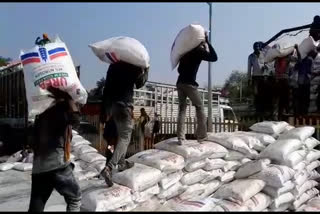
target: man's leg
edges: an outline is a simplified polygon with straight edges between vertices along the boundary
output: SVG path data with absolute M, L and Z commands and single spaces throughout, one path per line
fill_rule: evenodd
M 54 188 L 52 182 L 51 177 L 49 173 L 44 173 L 42 174 L 33 174 L 32 177 L 31 198 L 30 197 L 29 211 L 27 212 L 43 212 L 45 207 L 45 205 L 51 194 Z
M 206 117 L 204 111 L 204 107 L 201 98 L 201 96 L 196 86 L 189 85 L 185 85 L 184 87 L 185 94 L 189 97 L 196 109 L 197 121 L 197 130 L 196 132 L 197 138 L 199 142 L 204 140 L 207 136 Z
M 114 169 L 118 165 L 119 161 L 123 161 L 124 160 L 126 155 L 127 149 L 129 145 L 133 128 L 133 123 L 131 115 L 132 113 L 132 109 L 131 107 L 117 104 L 114 104 L 112 110 L 112 114 L 114 118 L 117 127 L 119 138 L 118 137 L 118 142 L 115 149 L 111 159 L 107 164 L 109 168 Z
M 185 120 L 187 103 L 186 101 L 187 97 L 185 93 L 184 94 L 184 89 L 182 84 L 178 84 L 177 87 L 179 104 L 179 108 L 177 128 L 177 136 L 180 141 L 185 140 Z
M 67 212 L 78 212 L 80 211 L 81 203 L 81 189 L 74 176 L 73 173 L 72 165 L 70 164 L 65 168 L 54 171 L 56 172 L 53 174 L 54 178 L 54 186 L 57 191 L 58 192 L 63 196 L 67 204 Z

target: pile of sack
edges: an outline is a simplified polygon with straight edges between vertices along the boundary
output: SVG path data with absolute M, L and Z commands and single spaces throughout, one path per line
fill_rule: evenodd
M 154 149 L 143 151 L 132 156 L 129 160 L 135 162 L 135 167 L 121 172 L 114 172 L 113 178 L 116 185 L 111 188 L 97 188 L 92 191 L 83 193 L 83 208 L 92 211 L 208 211 L 278 211 L 319 210 L 319 206 L 315 203 L 319 200 L 316 179 L 320 177 L 316 170 L 319 165 L 320 151 L 314 149 L 320 142 L 312 137 L 315 128 L 309 127 L 302 127 L 296 128 L 285 122 L 268 122 L 255 123 L 249 132 L 219 133 L 209 133 L 208 140 L 200 144 L 196 141 L 190 140 L 183 145 L 178 145 L 178 138 L 172 138 L 156 144 Z M 110 194 L 116 191 L 114 198 L 110 199 Z M 103 194 L 108 196 L 102 198 Z
M 315 131 L 314 127 L 305 126 L 297 128 L 291 127 L 285 122 L 271 122 L 264 122 L 253 125 L 250 129 L 273 135 L 278 135 L 277 141 L 270 145 L 259 154 L 259 159 L 267 158 L 267 159 L 271 160 L 271 164 L 259 173 L 251 176 L 251 178 L 256 178 L 264 180 L 267 184 L 263 191 L 273 198 L 273 202 L 268 208 L 273 211 L 296 210 L 312 198 L 319 194 L 317 187 L 318 183 L 316 179 L 320 178 L 320 174 L 316 170 L 320 165 L 320 151 L 313 148 L 319 144 L 319 141 L 312 137 Z M 274 127 L 271 129 L 267 130 L 266 127 Z

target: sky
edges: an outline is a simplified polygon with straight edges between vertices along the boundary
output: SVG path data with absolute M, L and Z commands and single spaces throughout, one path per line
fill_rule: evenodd
M 85 88 L 89 90 L 95 87 L 96 81 L 105 76 L 109 65 L 101 61 L 96 57 L 88 46 L 89 44 L 116 36 L 128 36 L 137 39 L 145 46 L 149 53 L 151 66 L 149 80 L 164 83 L 175 84 L 178 75 L 176 70 L 171 71 L 170 58 L 170 50 L 177 33 L 188 24 L 199 23 L 209 30 L 209 6 L 205 2 L 189 3 L 122 3 L 0 3 L 0 18 L 1 22 L 0 45 L 0 56 L 9 57 L 13 59 L 19 59 L 20 50 L 27 50 L 33 47 L 36 38 L 46 32 L 52 37 L 58 35 L 66 44 L 76 65 L 81 65 L 81 81 Z M 222 85 L 234 69 L 246 72 L 248 55 L 252 52 L 252 46 L 255 41 L 266 41 L 283 29 L 311 23 L 314 16 L 319 14 L 320 3 L 213 3 L 212 12 L 212 44 L 218 55 L 218 61 L 212 64 L 212 79 L 213 85 Z M 208 62 L 202 62 L 196 79 L 202 88 L 207 84 L 208 76 Z M 308 34 L 305 32 L 296 37 L 286 37 L 279 41 L 287 40 L 295 43 L 300 41 Z

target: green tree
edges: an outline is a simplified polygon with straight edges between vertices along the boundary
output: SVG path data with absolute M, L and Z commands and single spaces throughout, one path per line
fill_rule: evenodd
M 248 80 L 247 75 L 245 72 L 237 71 L 239 70 L 234 70 L 226 81 L 223 87 L 223 94 L 224 94 L 229 98 L 230 102 L 235 103 L 240 103 L 246 102 L 244 103 L 250 102 L 251 99 L 252 101 L 252 91 L 250 87 L 248 87 Z
M 9 63 L 12 59 L 11 58 L 7 58 L 0 56 L 0 68 L 2 66 L 6 66 L 8 63 L 9 65 Z
M 92 100 L 101 100 L 103 94 L 103 90 L 105 83 L 105 79 L 104 77 L 102 78 L 96 82 L 96 87 L 94 89 L 90 90 L 89 94 L 89 98 L 87 99 Z

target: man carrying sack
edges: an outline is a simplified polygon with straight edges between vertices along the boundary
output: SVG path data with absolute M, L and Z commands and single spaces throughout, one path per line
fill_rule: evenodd
M 74 165 L 71 163 L 70 158 L 72 134 L 72 126 L 79 124 L 79 112 L 75 103 L 67 93 L 55 88 L 51 87 L 47 89 L 55 100 L 55 105 L 36 117 L 34 126 L 33 143 L 34 156 L 32 174 L 32 183 L 31 196 L 29 208 L 29 212 L 42 212 L 54 188 L 64 197 L 67 204 L 67 211 L 80 211 L 81 201 L 81 192 L 80 187 L 74 177 L 73 172 Z

